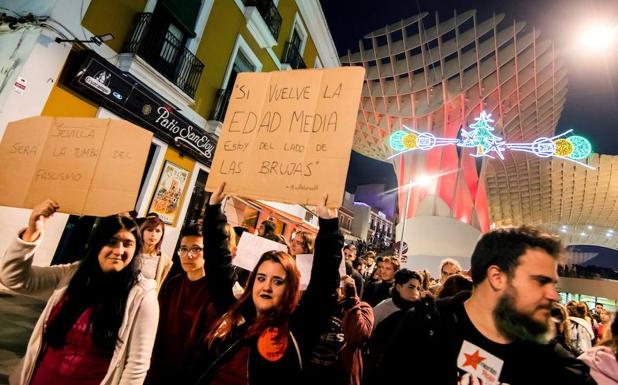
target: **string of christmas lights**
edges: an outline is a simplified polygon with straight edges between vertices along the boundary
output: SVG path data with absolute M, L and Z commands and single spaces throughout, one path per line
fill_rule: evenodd
M 592 152 L 592 147 L 589 141 L 581 136 L 573 135 L 567 136 L 574 131 L 570 130 L 549 138 L 543 137 L 537 139 L 530 143 L 508 143 L 494 133 L 493 121 L 490 114 L 482 111 L 479 117 L 475 118 L 475 122 L 469 126 L 469 130 L 462 128 L 459 133 L 459 138 L 454 139 L 436 137 L 430 133 L 421 133 L 405 126 L 403 130 L 393 132 L 389 139 L 390 147 L 396 152 L 388 160 L 407 152 L 417 150 L 429 150 L 436 147 L 451 145 L 466 148 L 475 148 L 476 152 L 470 155 L 474 157 L 487 157 L 492 159 L 496 156 L 503 160 L 505 150 L 518 151 L 531 153 L 542 158 L 554 157 L 570 161 L 591 169 L 597 169 L 581 161 L 589 156 Z

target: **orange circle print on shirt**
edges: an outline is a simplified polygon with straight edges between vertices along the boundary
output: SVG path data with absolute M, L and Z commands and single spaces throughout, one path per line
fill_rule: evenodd
M 285 353 L 288 344 L 287 339 L 287 335 L 278 338 L 277 335 L 279 331 L 278 328 L 273 327 L 269 327 L 259 337 L 257 344 L 258 351 L 262 357 L 271 362 L 275 362 L 281 359 Z

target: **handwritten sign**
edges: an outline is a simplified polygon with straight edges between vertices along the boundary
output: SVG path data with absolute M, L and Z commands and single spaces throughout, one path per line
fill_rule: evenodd
M 251 271 L 254 269 L 263 253 L 270 251 L 283 251 L 287 252 L 287 246 L 247 232 L 244 232 L 241 237 L 237 246 L 236 257 L 232 260 L 233 264 L 246 270 Z
M 206 191 L 214 191 L 224 180 L 227 184 L 226 190 L 244 197 L 282 202 L 317 205 L 322 194 L 329 193 L 328 207 L 341 207 L 364 75 L 364 69 L 360 66 L 331 69 L 286 71 L 265 73 L 240 73 L 237 78 L 231 96 L 206 187 Z
M 310 281 L 313 264 L 314 254 L 299 254 L 295 256 L 296 261 L 296 265 L 300 273 L 300 290 L 306 290 L 308 285 Z M 342 258 L 339 268 L 339 273 L 340 277 L 344 277 L 346 275 L 345 260 L 346 259 Z
M 33 117 L 9 123 L 0 144 L 0 205 L 29 208 L 50 197 L 59 203 L 61 212 L 80 215 L 104 216 L 134 209 L 136 198 L 153 134 L 124 120 L 80 118 Z

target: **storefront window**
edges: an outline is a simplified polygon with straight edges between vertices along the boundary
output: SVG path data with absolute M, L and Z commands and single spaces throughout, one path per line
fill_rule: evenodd
M 206 171 L 200 169 L 195 184 L 184 223 L 184 226 L 189 226 L 195 224 L 201 224 L 205 213 L 206 205 L 210 197 L 211 193 L 204 191 L 208 175 Z
M 248 228 L 250 232 L 254 232 L 256 228 L 259 212 L 255 209 L 251 207 L 247 206 L 246 206 L 244 210 L 242 225 L 244 227 Z
M 280 220 L 276 218 L 272 218 L 272 219 L 275 224 L 275 233 L 280 234 L 282 234 L 282 232 L 284 229 L 285 223 Z

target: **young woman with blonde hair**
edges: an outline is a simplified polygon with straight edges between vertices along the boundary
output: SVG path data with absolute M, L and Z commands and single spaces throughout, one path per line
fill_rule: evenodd
M 165 232 L 165 223 L 155 214 L 150 214 L 141 219 L 140 232 L 143 242 L 140 256 L 142 265 L 141 270 L 143 275 L 147 278 L 154 279 L 157 283 L 157 291 L 159 291 L 163 282 L 169 273 L 173 263 L 171 258 L 160 250 Z

